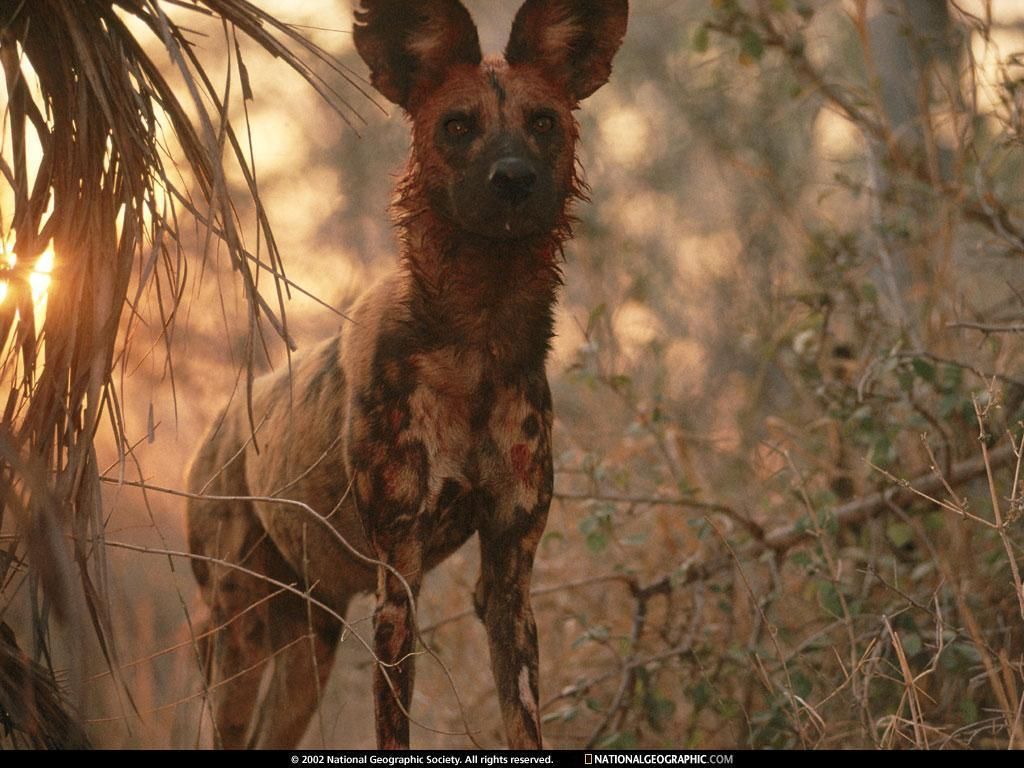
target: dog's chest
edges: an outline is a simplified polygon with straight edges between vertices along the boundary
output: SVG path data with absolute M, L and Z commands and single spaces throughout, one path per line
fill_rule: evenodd
M 410 399 L 409 438 L 423 443 L 428 461 L 428 491 L 427 508 L 442 516 L 459 506 L 456 502 L 471 496 L 477 508 L 497 514 L 517 506 L 532 505 L 544 483 L 544 470 L 549 464 L 550 401 L 543 371 L 528 371 L 514 377 L 499 375 L 489 363 L 486 353 L 471 355 L 442 352 L 422 355 L 415 359 L 417 385 Z

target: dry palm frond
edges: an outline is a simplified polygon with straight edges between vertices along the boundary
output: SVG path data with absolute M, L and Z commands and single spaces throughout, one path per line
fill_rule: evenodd
M 243 142 L 227 115 L 233 81 L 244 100 L 253 97 L 238 38 L 246 37 L 294 69 L 348 121 L 359 116 L 331 83 L 332 79 L 357 92 L 362 90 L 337 61 L 295 30 L 244 0 L 0 0 L 0 60 L 6 80 L 5 130 L 9 132 L 11 163 L 0 159 L 0 170 L 13 193 L 14 211 L 0 211 L 4 250 L 12 249 L 18 259 L 0 264 L 7 295 L 0 305 L 0 378 L 9 393 L 0 399 L 0 519 L 20 534 L 0 554 L 0 616 L 21 573 L 13 564 L 26 562 L 35 613 L 35 636 L 42 638 L 49 611 L 72 622 L 89 621 L 114 671 L 117 667 L 107 608 L 102 536 L 99 483 L 93 440 L 105 412 L 119 433 L 120 409 L 110 374 L 120 351 L 123 312 L 133 278 L 141 291 L 149 282 L 163 280 L 158 293 L 165 336 L 169 338 L 189 265 L 179 237 L 189 219 L 200 222 L 229 256 L 247 298 L 249 372 L 267 324 L 290 345 L 283 303 L 289 286 Z M 221 94 L 202 64 L 182 19 L 197 13 L 220 22 L 232 73 Z M 256 214 L 256 254 L 246 250 L 238 212 L 224 176 L 228 159 L 239 169 Z M 42 254 L 51 246 L 58 259 L 41 328 L 35 319 L 30 277 Z M 137 37 L 144 29 L 162 44 L 161 62 L 170 57 L 171 73 L 167 75 Z M 274 276 L 269 298 L 259 290 L 260 269 Z M 172 162 L 165 147 L 171 136 L 181 157 Z M 0 695 L 8 695 L 9 678 L 2 677 Z
M 19 747 L 55 749 L 81 749 L 89 746 L 89 740 L 70 711 L 56 682 L 45 668 L 29 659 L 17 646 L 13 632 L 8 625 L 0 623 L 0 733 Z

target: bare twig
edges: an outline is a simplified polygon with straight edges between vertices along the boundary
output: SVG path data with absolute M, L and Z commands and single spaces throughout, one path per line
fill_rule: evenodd
M 946 323 L 947 328 L 967 329 L 980 331 L 987 334 L 994 333 L 1024 333 L 1024 324 L 1009 324 L 987 323 L 964 321 L 954 321 Z

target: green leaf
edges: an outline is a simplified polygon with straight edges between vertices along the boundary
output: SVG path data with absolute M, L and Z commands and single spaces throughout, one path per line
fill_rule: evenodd
M 742 53 L 755 61 L 759 60 L 763 57 L 764 51 L 764 44 L 762 39 L 758 32 L 751 28 L 746 28 L 741 35 L 740 44 Z
M 887 537 L 894 547 L 899 548 L 903 548 L 912 541 L 914 534 L 913 528 L 905 522 L 893 522 L 888 525 L 886 531 Z
M 882 434 L 872 441 L 869 456 L 869 460 L 876 464 L 884 466 L 891 464 L 896 459 L 895 449 L 888 435 Z
M 969 698 L 963 698 L 960 703 L 960 713 L 965 723 L 976 723 L 979 719 L 979 712 L 978 707 L 975 701 Z
M 690 695 L 694 708 L 699 709 L 704 707 L 708 704 L 712 697 L 712 691 L 711 687 L 706 680 L 702 680 L 690 690 Z
M 970 664 L 978 664 L 981 660 L 981 655 L 974 646 L 963 642 L 953 644 L 954 651 Z
M 799 697 L 805 700 L 810 696 L 812 689 L 812 684 L 808 677 L 801 672 L 797 671 L 791 675 L 791 680 L 793 688 L 793 692 Z
M 591 552 L 596 554 L 601 552 L 606 549 L 608 544 L 607 537 L 602 531 L 596 531 L 586 535 L 586 543 L 588 548 Z
M 943 396 L 940 400 L 937 407 L 938 415 L 943 419 L 947 419 L 956 412 L 961 405 L 962 399 L 957 393 L 951 393 Z
M 900 634 L 900 638 L 904 651 L 908 658 L 914 656 L 922 650 L 923 644 L 921 637 L 917 633 Z
M 962 385 L 964 372 L 962 367 L 955 365 L 947 365 L 943 367 L 943 374 L 941 378 L 941 390 L 948 393 L 953 393 L 958 391 Z
M 803 568 L 806 568 L 810 566 L 812 562 L 811 556 L 805 551 L 798 551 L 793 554 L 789 558 L 794 564 Z
M 612 388 L 617 391 L 628 389 L 632 383 L 631 377 L 623 374 L 617 374 L 609 377 L 609 383 Z
M 920 378 L 930 383 L 935 383 L 936 372 L 935 367 L 932 363 L 920 358 L 914 358 L 911 363 L 913 370 Z
M 659 733 L 664 730 L 666 723 L 674 714 L 676 710 L 676 706 L 674 702 L 666 698 L 658 697 L 652 697 L 648 703 L 646 708 L 647 720 L 654 730 Z
M 822 580 L 818 582 L 818 597 L 822 608 L 833 616 L 838 617 L 842 616 L 842 606 L 839 594 L 834 584 L 829 581 Z
M 693 50 L 698 53 L 705 53 L 709 47 L 709 30 L 706 25 L 701 25 L 696 31 L 693 36 L 692 43 Z
M 741 708 L 738 702 L 734 699 L 730 697 L 719 697 L 714 704 L 714 710 L 720 715 L 728 719 L 736 718 L 741 713 Z

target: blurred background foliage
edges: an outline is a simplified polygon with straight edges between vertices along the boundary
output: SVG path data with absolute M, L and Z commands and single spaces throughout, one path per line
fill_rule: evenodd
M 1011 0 L 633 0 L 629 32 L 610 84 L 583 105 L 581 156 L 592 192 L 567 251 L 566 281 L 549 370 L 555 396 L 557 495 L 535 574 L 546 740 L 553 747 L 1024 747 L 1024 604 L 1019 451 L 1024 383 L 1020 363 L 1024 313 L 1024 7 Z M 181 499 L 130 482 L 178 490 L 193 445 L 228 397 L 243 397 L 251 315 L 229 253 L 196 224 L 178 229 L 191 266 L 173 273 L 181 310 L 166 323 L 158 286 L 136 273 L 141 289 L 119 339 L 120 439 L 101 428 L 96 449 L 104 473 L 103 518 L 114 659 L 57 621 L 44 643 L 31 616 L 41 590 L 19 552 L 0 588 L 0 619 L 41 669 L 72 670 L 67 696 L 93 743 L 106 747 L 208 745 L 210 736 L 189 629 L 201 609 L 185 560 L 162 553 L 185 550 Z M 394 263 L 395 243 L 384 211 L 408 145 L 408 126 L 346 85 L 358 115 L 348 127 L 315 92 L 259 47 L 227 37 L 216 17 L 189 20 L 189 31 L 214 83 L 233 82 L 229 111 L 237 127 L 247 125 L 259 195 L 294 290 L 286 304 L 288 331 L 300 351 L 345 322 L 336 312 Z M 504 743 L 482 632 L 469 607 L 478 558 L 472 542 L 427 579 L 419 607 L 424 636 L 449 667 L 470 717 L 466 724 L 441 666 L 424 656 L 417 673 L 415 746 L 467 746 L 466 727 L 488 747 Z M 307 745 L 372 746 L 371 661 L 357 643 L 344 644 Z M 358 73 L 346 1 L 258 2 Z M 487 50 L 502 48 L 515 8 L 495 0 L 468 0 Z M 258 370 L 287 364 L 286 346 L 268 336 L 251 359 Z M 261 246 L 256 207 L 239 202 L 239 229 L 254 254 Z M 358 632 L 370 632 L 370 598 L 351 610 Z M 0 739 L 17 740 L 11 712 L 0 709 Z M 249 189 L 240 170 L 226 168 L 235 193 Z M 3 542 L 19 537 L 17 521 L 4 519 Z M 2 188 L 5 215 L 14 192 Z

